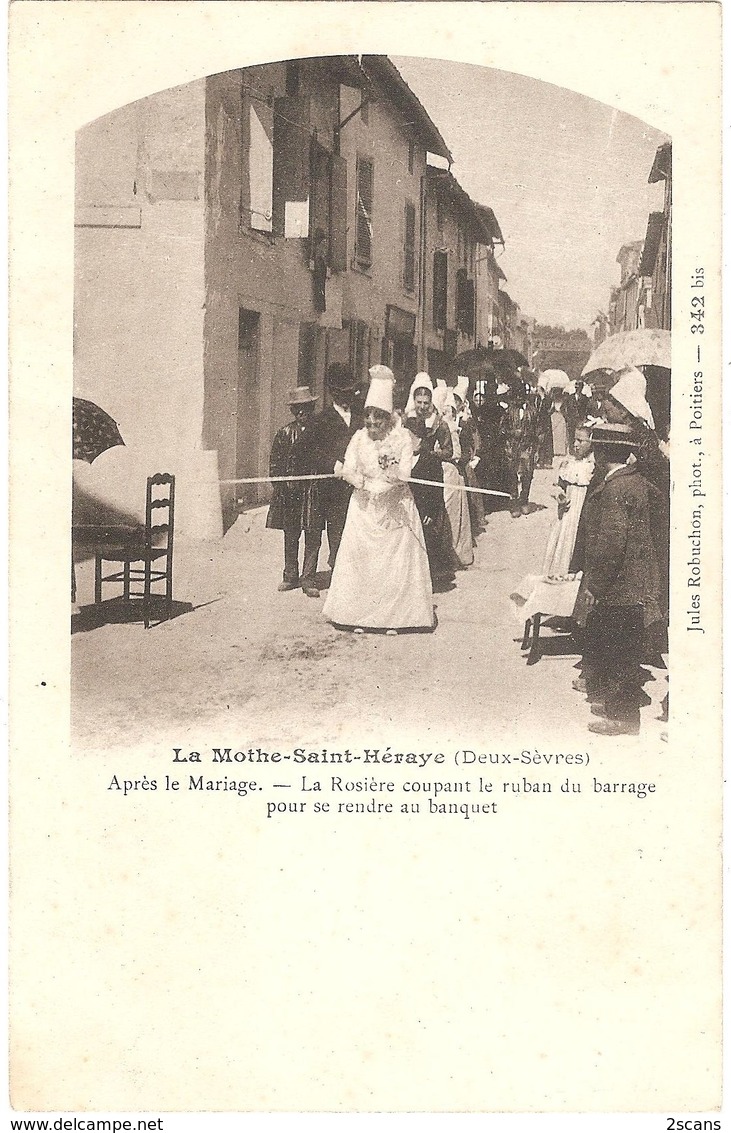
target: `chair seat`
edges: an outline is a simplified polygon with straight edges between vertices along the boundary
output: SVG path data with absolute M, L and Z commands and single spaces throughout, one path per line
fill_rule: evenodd
M 106 560 L 125 562 L 131 562 L 146 559 L 148 555 L 143 538 L 141 542 L 132 541 L 123 545 L 117 545 L 97 544 L 97 550 L 101 557 Z M 153 547 L 149 553 L 150 560 L 154 560 L 168 554 L 168 547 L 157 548 Z

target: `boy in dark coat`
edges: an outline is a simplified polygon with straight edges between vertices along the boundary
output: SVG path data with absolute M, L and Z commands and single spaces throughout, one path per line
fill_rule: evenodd
M 319 590 L 316 585 L 317 564 L 323 523 L 317 481 L 306 482 L 274 483 L 273 496 L 266 522 L 266 527 L 282 530 L 284 534 L 284 566 L 283 579 L 277 588 L 281 591 L 289 591 L 300 587 L 308 597 L 319 597 Z M 305 443 L 316 399 L 305 385 L 292 390 L 289 398 L 293 420 L 278 431 L 274 437 L 270 457 L 269 476 L 294 476 L 312 473 L 311 458 Z M 301 575 L 299 569 L 299 541 L 304 532 L 304 561 Z
M 328 368 L 326 378 L 333 404 L 314 417 L 308 432 L 307 445 L 311 453 L 313 467 L 318 473 L 329 474 L 337 472 L 344 459 L 347 447 L 355 432 L 363 426 L 363 415 L 355 400 L 357 386 L 348 367 L 333 362 Z M 352 486 L 340 478 L 321 482 L 320 497 L 329 546 L 329 567 L 334 567 L 346 519 Z
M 577 619 L 585 624 L 583 671 L 592 712 L 600 718 L 589 725 L 590 730 L 605 735 L 638 734 L 640 729 L 641 663 L 644 630 L 661 617 L 661 582 L 650 517 L 659 500 L 659 494 L 638 471 L 636 463 L 626 463 L 635 449 L 630 428 L 614 423 L 593 429 L 593 448 L 600 472 L 590 486 L 582 513 L 580 530 L 570 570 L 584 572 L 577 602 Z
M 454 580 L 454 557 L 452 545 L 451 531 L 444 500 L 442 461 L 436 454 L 423 446 L 428 431 L 424 420 L 419 417 L 409 417 L 403 423 L 412 435 L 414 458 L 411 474 L 415 478 L 436 482 L 437 486 L 420 484 L 409 484 L 421 520 L 429 563 L 432 585 L 447 584 Z

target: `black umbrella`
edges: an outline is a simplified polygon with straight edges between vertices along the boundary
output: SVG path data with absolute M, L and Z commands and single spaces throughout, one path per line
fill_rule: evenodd
M 530 364 L 523 354 L 514 349 L 499 349 L 493 351 L 491 360 L 493 365 L 500 370 L 509 370 L 514 371 L 521 367 L 529 368 Z
M 91 401 L 73 397 L 73 458 L 85 461 L 91 464 L 99 455 L 111 448 L 125 444 L 116 422 L 107 412 Z

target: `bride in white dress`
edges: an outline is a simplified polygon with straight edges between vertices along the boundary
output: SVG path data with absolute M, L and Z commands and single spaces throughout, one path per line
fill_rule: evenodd
M 365 427 L 354 434 L 346 452 L 341 476 L 354 486 L 349 505 L 345 527 L 323 612 L 328 620 L 339 626 L 385 630 L 433 628 L 434 622 L 430 573 L 421 521 L 408 484 L 413 458 L 411 435 L 392 414 L 394 376 L 386 366 L 370 367 L 371 380 L 365 406 Z

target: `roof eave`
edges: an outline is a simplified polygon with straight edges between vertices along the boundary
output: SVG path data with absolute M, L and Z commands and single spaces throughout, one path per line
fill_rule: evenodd
M 448 161 L 451 165 L 453 161 L 452 155 L 444 139 L 422 104 L 403 78 L 398 70 L 386 55 L 363 55 L 361 61 L 361 65 L 366 76 L 376 78 L 386 85 L 395 96 L 396 101 L 400 100 L 414 120 L 411 124 L 419 133 L 428 151 Z

